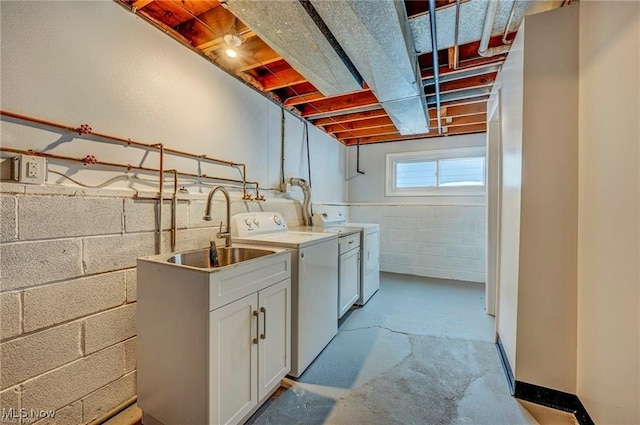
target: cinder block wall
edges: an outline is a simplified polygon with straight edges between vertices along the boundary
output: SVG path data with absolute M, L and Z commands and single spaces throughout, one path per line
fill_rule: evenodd
M 350 221 L 379 223 L 381 230 L 381 271 L 385 271 L 422 276 L 478 282 L 485 282 L 486 228 L 486 205 L 427 205 L 405 204 L 392 205 L 388 204 L 354 204 L 349 207 Z
M 136 257 L 156 254 L 157 201 L 133 198 L 132 191 L 87 190 L 75 188 L 2 184 L 0 198 L 1 223 L 0 232 L 0 355 L 1 363 L 0 386 L 0 408 L 17 409 L 56 411 L 53 422 L 45 418 L 35 423 L 42 425 L 50 423 L 69 424 L 88 423 L 136 395 Z M 224 218 L 225 210 L 222 196 L 214 201 L 212 222 L 202 221 L 206 195 L 186 195 L 179 202 L 177 218 L 178 229 L 177 251 L 207 246 Z M 288 200 L 272 199 L 262 203 L 244 202 L 237 198 L 232 204 L 232 214 L 263 209 L 281 212 L 289 224 L 300 224 L 300 203 Z M 166 201 L 163 211 L 163 252 L 170 252 L 170 205 Z

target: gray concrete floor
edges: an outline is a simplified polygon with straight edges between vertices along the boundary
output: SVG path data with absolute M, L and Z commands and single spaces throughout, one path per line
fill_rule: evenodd
M 484 312 L 484 285 L 478 284 L 382 273 L 380 290 L 364 307 L 352 310 L 340 325 L 338 334 L 298 381 L 285 380 L 286 388 L 277 392 L 247 423 L 256 425 L 269 424 L 283 425 L 304 424 L 453 424 L 522 425 L 539 423 L 509 393 L 493 340 L 494 320 Z

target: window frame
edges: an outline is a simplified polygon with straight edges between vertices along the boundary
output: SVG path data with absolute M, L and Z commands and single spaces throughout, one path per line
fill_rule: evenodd
M 486 193 L 486 146 L 457 148 L 391 153 L 386 154 L 385 163 L 385 197 L 391 197 L 452 196 L 484 196 Z M 483 185 L 453 186 L 443 186 L 408 188 L 397 188 L 396 163 L 406 161 L 436 161 L 450 159 L 475 158 L 473 157 L 484 157 L 484 168 Z M 439 168 L 436 164 L 436 170 Z

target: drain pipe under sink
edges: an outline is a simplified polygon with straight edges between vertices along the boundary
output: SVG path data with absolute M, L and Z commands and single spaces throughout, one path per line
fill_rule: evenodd
M 304 195 L 304 199 L 302 209 L 304 225 L 307 226 L 312 226 L 310 207 L 310 194 L 311 196 L 310 188 L 308 184 L 305 179 L 299 178 L 288 178 L 289 184 L 301 187 Z

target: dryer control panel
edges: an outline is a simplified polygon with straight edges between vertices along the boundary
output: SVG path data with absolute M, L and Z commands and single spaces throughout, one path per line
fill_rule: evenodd
M 234 215 L 231 219 L 231 232 L 233 237 L 247 237 L 267 233 L 281 232 L 286 232 L 288 228 L 284 219 L 280 213 L 274 212 L 255 212 L 251 213 L 242 213 Z

